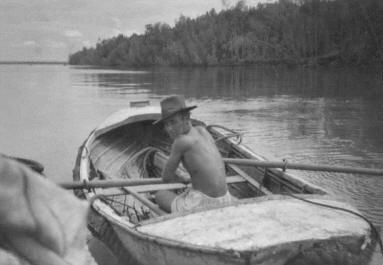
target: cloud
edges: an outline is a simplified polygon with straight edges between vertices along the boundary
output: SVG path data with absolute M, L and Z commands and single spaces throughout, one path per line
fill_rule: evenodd
M 140 34 L 139 30 L 127 30 L 123 33 L 125 36 L 129 36 L 128 37 L 134 34 Z
M 64 34 L 66 37 L 75 38 L 82 37 L 83 35 L 80 31 L 76 30 L 66 30 L 64 33 Z
M 111 29 L 113 37 L 114 36 L 116 36 L 120 34 L 123 34 L 123 31 L 121 30 L 122 26 L 122 23 L 120 19 L 116 17 L 112 17 L 111 20 L 113 21 L 113 25 L 114 25 L 112 29 Z
M 92 46 L 91 42 L 89 40 L 86 40 L 82 41 L 82 44 L 83 46 L 88 48 Z
M 32 40 L 28 40 L 20 43 L 11 44 L 13 45 L 10 46 L 15 47 L 30 48 L 39 46 L 39 43 L 35 42 L 37 41 Z
M 34 49 L 39 48 L 39 49 L 46 48 L 60 49 L 65 48 L 67 47 L 66 43 L 63 42 L 50 39 L 44 39 L 46 40 L 41 40 L 38 42 L 34 40 L 28 40 L 18 44 L 12 46 L 15 47 L 34 48 Z
M 19 46 L 24 46 L 28 47 L 37 46 L 37 45 L 36 41 L 32 40 L 30 40 L 23 42 L 22 45 Z
M 122 27 L 122 23 L 120 19 L 116 17 L 112 17 L 112 21 L 113 21 L 116 28 L 121 28 Z
M 120 35 L 118 34 L 123 34 L 123 32 L 119 29 L 114 28 L 113 30 L 112 28 L 112 35 L 115 36 Z
M 66 44 L 62 42 L 58 41 L 50 40 L 46 40 L 45 42 L 45 46 L 49 47 L 50 48 L 58 49 L 65 48 L 66 46 Z

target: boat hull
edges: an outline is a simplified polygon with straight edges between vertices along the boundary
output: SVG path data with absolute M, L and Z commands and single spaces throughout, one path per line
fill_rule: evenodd
M 315 237 L 303 237 L 292 240 L 281 238 L 281 242 L 260 247 L 253 244 L 252 247 L 224 246 L 218 241 L 209 245 L 189 242 L 188 237 L 182 238 L 172 237 L 166 234 L 160 235 L 152 231 L 141 229 L 151 224 L 143 222 L 134 222 L 116 213 L 114 209 L 110 208 L 105 201 L 98 200 L 94 190 L 83 190 L 75 192 L 78 196 L 91 201 L 91 210 L 89 215 L 88 226 L 91 232 L 109 247 L 122 264 L 138 264 L 142 265 L 157 264 L 163 265 L 196 264 L 220 265 L 233 264 L 260 265 L 337 264 L 354 265 L 368 264 L 369 260 L 376 245 L 376 238 L 365 224 L 357 224 L 362 228 L 363 232 L 353 233 L 352 229 L 346 234 L 338 233 L 333 236 Z M 115 133 L 120 127 L 124 128 L 130 124 L 145 122 L 144 130 L 140 127 L 128 131 L 133 135 L 145 136 L 158 135 L 156 131 L 152 133 L 147 130 L 151 124 L 150 120 L 156 120 L 159 116 L 159 112 L 154 114 L 136 111 L 132 114 L 121 112 L 117 115 L 92 132 L 79 150 L 74 171 L 74 180 L 81 181 L 88 181 L 99 175 L 98 171 L 107 169 L 114 174 L 121 173 L 126 165 L 125 156 L 130 159 L 134 145 L 129 146 L 124 138 L 113 140 L 115 136 L 123 137 L 127 133 L 125 129 Z M 263 200 L 278 200 L 282 202 L 286 199 L 282 196 L 277 198 L 272 194 L 287 191 L 294 193 L 311 194 L 322 196 L 326 195 L 325 191 L 315 186 L 308 184 L 281 171 L 256 168 L 244 168 L 240 169 L 233 167 L 232 170 L 245 176 L 256 175 L 250 182 L 258 191 Z M 237 157 L 259 159 L 252 151 L 229 140 L 224 139 L 221 149 L 228 154 L 237 154 Z M 159 226 L 177 218 L 183 218 L 182 215 L 156 219 Z M 250 220 L 253 229 L 257 229 L 258 219 Z M 229 226 L 221 231 L 229 231 L 234 224 L 229 222 Z M 224 215 L 216 219 L 217 222 L 226 219 Z M 254 234 L 251 239 L 256 241 L 259 237 Z M 271 240 L 278 235 L 273 235 L 265 240 Z M 186 218 L 194 213 L 185 213 Z M 231 233 L 236 234 L 235 229 L 231 229 Z M 309 228 L 315 232 L 315 227 Z M 197 226 L 200 222 L 194 221 Z M 241 236 L 246 238 L 246 233 Z M 243 199 L 238 205 L 242 205 Z M 268 219 L 274 220 L 273 216 Z M 266 229 L 273 229 L 272 226 Z M 258 215 L 263 216 L 263 212 Z
M 174 245 L 164 244 L 160 240 L 153 238 L 144 238 L 127 229 L 116 224 L 110 223 L 109 229 L 104 231 L 104 240 L 123 264 L 136 265 L 177 265 L 181 264 L 186 265 L 204 264 L 209 265 L 288 265 L 309 264 L 313 265 L 326 264 L 338 264 L 359 265 L 368 264 L 374 250 L 374 244 L 369 244 L 365 250 L 360 248 L 365 238 L 341 238 L 312 242 L 301 242 L 294 246 L 286 245 L 257 252 L 247 253 L 237 253 L 234 251 L 220 252 L 202 251 L 199 249 Z

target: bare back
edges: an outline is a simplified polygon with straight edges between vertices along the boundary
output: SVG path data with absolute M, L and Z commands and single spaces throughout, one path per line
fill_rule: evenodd
M 182 141 L 186 141 L 187 147 L 182 156 L 182 162 L 184 166 L 190 174 L 193 188 L 202 192 L 212 197 L 217 197 L 225 195 L 227 190 L 224 162 L 223 164 L 222 158 L 215 144 L 214 140 L 210 134 L 204 127 L 197 126 L 195 127 L 191 127 L 190 131 L 179 140 Z

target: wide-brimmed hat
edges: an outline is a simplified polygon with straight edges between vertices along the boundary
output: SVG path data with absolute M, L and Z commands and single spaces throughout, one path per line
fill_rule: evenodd
M 161 108 L 161 119 L 159 119 L 153 122 L 153 124 L 156 124 L 161 122 L 177 113 L 186 111 L 190 111 L 198 106 L 186 106 L 184 97 L 179 95 L 174 95 L 168 97 L 164 99 L 160 102 Z

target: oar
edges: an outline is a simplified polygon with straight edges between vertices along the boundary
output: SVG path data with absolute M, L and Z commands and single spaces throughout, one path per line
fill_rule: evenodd
M 114 187 L 125 188 L 131 186 L 137 187 L 141 186 L 140 192 L 143 191 L 147 192 L 150 191 L 154 191 L 163 189 L 167 190 L 174 189 L 180 189 L 186 187 L 187 182 L 182 182 L 166 183 L 160 178 L 147 178 L 145 179 L 131 179 L 117 180 L 119 179 L 111 180 L 105 180 L 101 181 L 99 180 L 87 182 L 73 181 L 57 183 L 60 187 L 67 189 L 78 189 L 101 188 L 109 188 Z M 242 175 L 227 176 L 226 181 L 227 184 L 239 183 L 245 181 Z M 162 188 L 161 185 L 165 185 Z
M 116 180 L 96 180 L 88 182 L 82 182 L 78 181 L 70 182 L 66 182 L 56 183 L 60 186 L 66 189 L 77 189 L 100 188 L 104 188 L 117 187 L 124 188 L 126 192 L 127 192 L 156 213 L 158 215 L 162 215 L 167 214 L 155 204 L 150 201 L 143 196 L 136 192 L 126 187 L 129 186 L 146 185 L 155 184 L 159 184 L 164 183 L 162 178 L 148 178 L 146 179 L 130 179 Z
M 271 161 L 261 161 L 253 159 L 231 158 L 223 158 L 224 162 L 232 164 L 251 166 L 255 166 L 269 168 L 293 169 L 297 170 L 318 171 L 337 172 L 341 173 L 362 174 L 370 175 L 383 176 L 383 169 L 374 169 L 354 167 L 348 167 L 332 166 L 320 165 L 306 164 L 285 162 Z
M 144 179 L 126 179 L 104 180 L 93 180 L 89 182 L 72 181 L 68 182 L 64 182 L 58 183 L 58 185 L 66 189 L 77 189 L 100 188 L 123 187 L 130 186 L 143 185 L 158 184 L 162 184 L 163 182 L 162 178 L 148 178 Z

